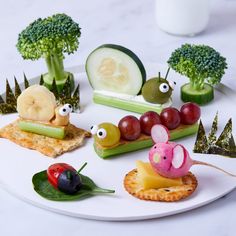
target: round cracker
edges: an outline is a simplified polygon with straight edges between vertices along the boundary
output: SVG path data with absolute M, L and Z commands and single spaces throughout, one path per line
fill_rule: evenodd
M 150 189 L 144 190 L 140 184 L 138 180 L 138 174 L 137 169 L 135 169 L 131 171 L 125 176 L 124 182 L 124 186 L 127 192 L 134 196 L 134 197 L 138 198 L 142 200 L 158 201 L 167 202 L 171 202 L 178 201 L 187 197 L 191 195 L 195 190 L 198 184 L 196 177 L 190 172 L 186 175 L 182 177 L 183 185 L 157 189 Z

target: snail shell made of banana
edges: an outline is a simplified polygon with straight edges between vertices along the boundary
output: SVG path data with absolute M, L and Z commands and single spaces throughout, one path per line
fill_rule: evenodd
M 56 98 L 53 93 L 49 91 L 46 87 L 39 85 L 32 85 L 23 91 L 17 100 L 17 110 L 21 119 L 31 120 L 46 123 L 50 123 L 54 125 L 63 126 L 68 125 L 69 121 L 69 115 L 72 111 L 72 106 L 69 104 L 61 105 L 57 106 Z

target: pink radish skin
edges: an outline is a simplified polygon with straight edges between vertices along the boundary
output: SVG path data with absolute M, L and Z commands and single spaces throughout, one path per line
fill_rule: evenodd
M 165 177 L 170 178 L 177 178 L 182 177 L 186 175 L 190 169 L 192 165 L 203 165 L 207 166 L 212 167 L 225 173 L 231 176 L 236 177 L 236 175 L 227 172 L 222 169 L 210 164 L 204 162 L 196 161 L 191 159 L 187 150 L 181 145 L 173 142 L 169 142 L 169 132 L 164 126 L 157 124 L 152 127 L 151 133 L 153 141 L 156 143 L 149 151 L 149 160 L 154 170 L 159 174 Z

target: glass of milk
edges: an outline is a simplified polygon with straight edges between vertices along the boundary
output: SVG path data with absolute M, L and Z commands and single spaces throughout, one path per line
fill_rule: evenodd
M 187 36 L 192 36 L 202 31 L 206 28 L 209 18 L 209 0 L 156 0 L 156 17 L 159 28 L 171 34 Z

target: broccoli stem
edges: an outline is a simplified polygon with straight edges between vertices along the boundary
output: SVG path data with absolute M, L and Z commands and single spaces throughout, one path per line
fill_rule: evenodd
M 198 91 L 200 91 L 204 89 L 204 83 L 205 79 L 200 77 L 196 77 L 198 78 L 190 78 L 190 84 L 192 89 Z
M 63 59 L 56 54 L 51 54 L 45 58 L 48 70 L 48 73 L 52 81 L 54 77 L 56 81 L 64 80 L 65 78 L 65 74 L 64 70 Z

